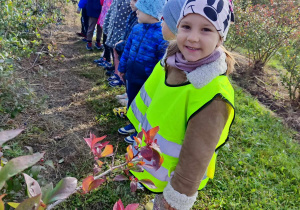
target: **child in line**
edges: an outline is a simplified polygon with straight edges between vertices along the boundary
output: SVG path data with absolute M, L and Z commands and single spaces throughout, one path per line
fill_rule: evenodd
M 95 27 L 97 28 L 96 35 L 96 39 L 95 48 L 99 49 L 97 50 L 102 50 L 103 48 L 103 47 L 100 42 L 101 40 L 102 33 L 102 29 L 97 23 L 99 16 L 101 12 L 102 7 L 100 1 L 101 0 L 87 0 L 86 8 L 87 10 L 87 14 L 89 18 L 89 25 L 87 33 L 87 39 L 86 37 L 88 44 L 87 42 L 86 49 L 88 50 L 92 50 L 92 40 Z
M 113 0 L 113 1 L 107 13 L 104 21 L 103 30 L 104 34 L 106 34 L 107 38 L 105 42 L 106 45 L 112 49 L 113 49 L 115 45 L 124 34 L 126 25 L 126 20 L 128 16 L 131 11 L 130 4 L 130 0 Z M 103 62 L 102 62 L 97 65 L 106 67 L 111 66 L 111 63 Z
M 80 13 L 81 10 L 81 32 L 79 33 L 77 33 L 77 35 L 82 37 L 86 38 L 88 27 L 88 19 L 86 7 L 87 0 L 80 0 L 78 4 L 77 13 Z
M 160 19 L 165 0 L 140 0 L 136 3 L 138 22 L 140 23 L 133 27 L 128 39 L 123 53 L 120 62 L 118 69 L 121 79 L 125 74 L 126 84 L 126 90 L 128 98 L 128 108 L 131 103 L 145 82 L 152 72 L 155 65 L 163 56 L 167 47 L 167 42 L 163 39 Z M 134 126 L 131 124 L 119 129 L 118 132 L 123 135 L 127 135 L 135 132 Z M 130 143 L 134 142 L 133 135 L 125 137 L 125 141 Z
M 139 133 L 143 129 L 148 130 L 159 125 L 159 131 L 154 137 L 159 145 L 164 161 L 158 171 L 144 166 L 144 172 L 130 171 L 138 180 L 145 179 L 150 179 L 157 188 L 152 189 L 145 185 L 150 191 L 158 193 L 155 198 L 153 209 L 184 210 L 191 209 L 197 197 L 198 191 L 204 188 L 209 179 L 214 177 L 217 152 L 227 141 L 230 127 L 233 121 L 235 113 L 234 106 L 234 92 L 227 75 L 233 71 L 235 62 L 232 56 L 221 46 L 228 32 L 230 21 L 233 21 L 232 4 L 227 0 L 206 1 L 200 0 L 187 0 L 182 8 L 177 25 L 178 31 L 176 40 L 169 45 L 164 66 L 160 63 L 156 65 L 152 73 L 133 101 L 126 115 Z M 134 155 L 137 154 L 134 141 Z M 146 143 L 142 141 L 142 147 Z M 147 160 L 145 164 L 150 164 Z
M 138 24 L 137 14 L 136 13 L 137 9 L 135 5 L 137 1 L 138 0 L 131 0 L 130 2 L 130 6 L 132 10 L 132 11 L 127 18 L 125 31 L 124 35 L 120 38 L 120 41 L 118 41 L 113 49 L 114 53 L 114 65 L 117 67 L 119 66 L 119 61 L 121 57 L 123 52 L 128 38 L 131 32 L 133 27 L 137 24 Z M 114 75 L 109 78 L 108 77 L 109 84 L 112 88 L 113 87 L 119 86 L 123 84 L 120 77 L 119 78 L 119 73 L 117 69 L 118 68 L 116 68 L 114 72 Z M 114 69 L 108 69 L 108 71 L 112 70 Z
M 113 52 L 112 48 L 108 47 L 105 43 L 107 39 L 107 36 L 104 31 L 103 34 L 103 41 L 104 51 L 102 56 L 98 59 L 94 60 L 95 63 L 100 64 L 101 64 L 101 66 L 109 67 L 110 66 L 111 56 L 113 57 Z M 103 30 L 104 21 L 108 11 L 111 5 L 113 0 L 104 0 L 103 2 L 101 14 L 100 15 L 97 23 Z M 112 74 L 108 75 L 111 76 L 111 75 Z

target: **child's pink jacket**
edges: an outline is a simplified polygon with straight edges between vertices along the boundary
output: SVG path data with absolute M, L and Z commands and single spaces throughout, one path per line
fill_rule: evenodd
M 104 22 L 106 14 L 107 14 L 107 12 L 109 9 L 113 0 L 100 0 L 102 7 L 101 13 L 98 19 L 98 20 L 97 24 L 101 26 L 99 27 L 103 27 Z

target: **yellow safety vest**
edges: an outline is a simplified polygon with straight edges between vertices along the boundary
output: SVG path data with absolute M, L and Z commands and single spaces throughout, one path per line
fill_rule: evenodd
M 159 125 L 160 129 L 155 137 L 161 150 L 164 160 L 163 164 L 157 171 L 145 167 L 143 172 L 137 172 L 131 171 L 134 176 L 139 179 L 151 179 L 157 188 L 153 189 L 146 187 L 153 192 L 162 192 L 171 178 L 179 160 L 179 156 L 184 139 L 189 119 L 196 114 L 216 97 L 221 96 L 230 105 L 228 118 L 217 145 L 216 150 L 225 143 L 228 137 L 229 130 L 234 118 L 234 91 L 226 75 L 220 75 L 203 87 L 198 89 L 188 82 L 180 85 L 167 85 L 165 81 L 166 79 L 166 72 L 159 62 L 150 76 L 141 89 L 132 103 L 127 113 L 128 118 L 139 133 L 143 127 L 146 131 Z M 202 189 L 206 184 L 208 180 L 214 177 L 217 152 L 215 152 L 206 171 L 206 173 L 198 189 Z M 146 145 L 143 141 L 142 146 Z M 146 159 L 144 162 L 149 163 Z

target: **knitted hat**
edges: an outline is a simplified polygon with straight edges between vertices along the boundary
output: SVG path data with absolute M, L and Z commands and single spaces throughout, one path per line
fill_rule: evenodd
M 165 22 L 169 28 L 172 32 L 172 33 L 176 35 L 177 33 L 177 22 L 179 18 L 180 14 L 180 13 L 185 2 L 185 0 L 168 0 L 166 4 L 163 9 L 163 17 Z
M 166 0 L 138 0 L 136 4 L 134 5 L 138 8 L 137 9 L 144 13 L 149 15 L 159 20 L 161 20 L 160 19 L 162 15 L 162 11 L 165 1 Z
M 177 23 L 177 27 L 182 19 L 189 14 L 193 14 L 192 13 L 201 15 L 211 22 L 215 27 L 224 41 L 225 41 L 227 33 L 228 33 L 230 22 L 234 22 L 233 7 L 232 0 L 186 0 L 182 9 L 180 15 L 179 19 Z

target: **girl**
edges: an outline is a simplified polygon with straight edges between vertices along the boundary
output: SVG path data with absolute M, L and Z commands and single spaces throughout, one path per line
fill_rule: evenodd
M 184 4 L 177 24 L 178 32 L 176 41 L 170 44 L 165 61 L 165 67 L 158 63 L 129 108 L 127 116 L 138 132 L 143 129 L 148 130 L 159 125 L 160 129 L 155 137 L 164 158 L 163 164 L 157 171 L 145 167 L 143 172 L 130 171 L 139 179 L 151 179 L 157 189 L 146 188 L 154 192 L 163 194 L 157 195 L 154 202 L 154 209 L 174 209 L 183 210 L 192 208 L 198 193 L 214 175 L 217 152 L 220 147 L 225 144 L 228 137 L 229 130 L 234 118 L 234 92 L 227 76 L 233 69 L 235 61 L 225 49 L 221 46 L 226 37 L 228 31 L 230 20 L 233 21 L 232 4 L 226 0 L 187 0 Z

